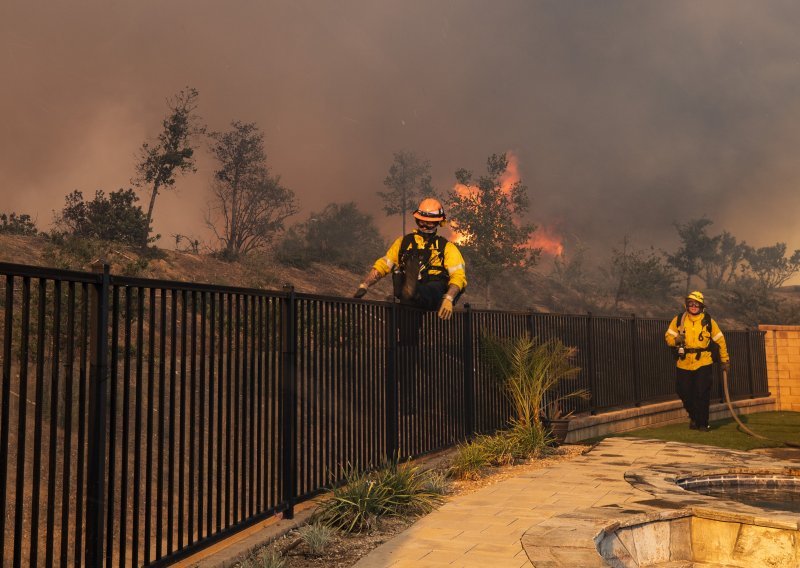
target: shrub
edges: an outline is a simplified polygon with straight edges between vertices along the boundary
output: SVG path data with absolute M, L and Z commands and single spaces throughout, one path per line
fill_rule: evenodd
M 23 214 L 17 215 L 14 211 L 9 214 L 0 213 L 0 234 L 7 234 L 28 236 L 32 236 L 38 234 L 38 230 L 34 222 L 28 214 Z
M 98 190 L 93 200 L 85 202 L 81 191 L 75 190 L 65 198 L 65 206 L 56 217 L 56 225 L 63 232 L 78 237 L 123 243 L 135 246 L 148 242 L 149 228 L 146 215 L 136 203 L 139 199 L 132 189 L 120 189 L 105 196 L 104 191 Z
M 377 257 L 385 252 L 384 244 L 372 217 L 359 211 L 354 202 L 341 204 L 331 203 L 321 212 L 311 214 L 308 221 L 291 228 L 277 247 L 276 257 L 281 263 L 301 267 L 306 266 L 308 262 L 320 262 L 352 270 L 363 270 Z
M 376 471 L 367 473 L 359 473 L 350 466 L 343 468 L 343 485 L 333 489 L 331 497 L 324 501 L 317 511 L 315 520 L 349 533 L 372 529 L 381 517 L 414 515 L 427 513 L 442 501 L 441 495 L 434 492 L 427 481 L 427 474 L 421 472 L 418 467 L 392 462 Z
M 514 409 L 515 415 L 514 425 L 525 428 L 532 426 L 542 431 L 544 418 L 559 408 L 564 401 L 574 398 L 589 398 L 589 392 L 585 389 L 576 389 L 562 394 L 558 389 L 562 381 L 575 378 L 581 369 L 573 364 L 576 349 L 565 345 L 558 339 L 540 341 L 526 335 L 513 339 L 501 339 L 486 333 L 482 339 L 482 346 L 487 357 L 502 383 Z

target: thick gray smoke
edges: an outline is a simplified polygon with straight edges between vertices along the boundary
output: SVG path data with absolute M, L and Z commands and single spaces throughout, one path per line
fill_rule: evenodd
M 354 200 L 384 223 L 387 237 L 399 231 L 399 221 L 385 221 L 377 195 L 394 153 L 406 148 L 432 160 L 435 185 L 442 189 L 452 186 L 457 167 L 482 171 L 488 154 L 513 150 L 532 199 L 531 219 L 579 237 L 597 252 L 630 234 L 636 243 L 675 247 L 674 221 L 707 214 L 716 222 L 711 231 L 727 229 L 756 246 L 785 240 L 791 249 L 800 247 L 795 218 L 800 206 L 800 161 L 794 157 L 800 142 L 800 4 L 795 2 L 705 1 L 636 2 L 410 0 L 401 2 L 299 0 L 290 2 L 169 0 L 124 2 L 29 3 L 7 0 L 0 7 L 0 211 L 32 212 L 45 227 L 70 190 L 80 189 L 86 194 L 129 186 L 138 146 L 157 133 L 167 97 L 188 85 L 200 90 L 200 113 L 211 130 L 225 130 L 233 119 L 257 122 L 264 131 L 270 166 L 298 196 L 304 216 L 331 201 Z M 178 180 L 178 192 L 162 196 L 156 206 L 155 227 L 167 247 L 174 232 L 208 237 L 203 221 L 212 164 L 204 152 L 197 175 Z

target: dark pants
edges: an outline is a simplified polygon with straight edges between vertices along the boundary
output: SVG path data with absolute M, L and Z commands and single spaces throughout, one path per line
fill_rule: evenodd
M 710 397 L 712 382 L 712 365 L 707 365 L 691 371 L 678 368 L 676 378 L 676 391 L 691 419 L 698 427 L 708 426 Z
M 416 291 L 412 304 L 424 310 L 438 310 L 444 296 L 448 289 L 448 282 L 445 280 L 436 280 L 423 283 L 421 282 L 417 284 Z

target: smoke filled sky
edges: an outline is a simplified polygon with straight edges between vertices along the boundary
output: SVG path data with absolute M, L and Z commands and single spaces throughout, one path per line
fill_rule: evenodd
M 0 7 L 0 212 L 28 212 L 46 229 L 68 192 L 79 188 L 86 196 L 130 186 L 138 147 L 157 136 L 168 98 L 186 85 L 200 90 L 198 113 L 210 130 L 227 130 L 232 120 L 253 121 L 263 130 L 270 169 L 295 193 L 303 211 L 291 221 L 301 221 L 331 202 L 356 201 L 362 210 L 373 212 L 387 238 L 399 232 L 399 219 L 386 220 L 377 195 L 395 152 L 408 149 L 431 161 L 434 185 L 441 190 L 454 186 L 454 171 L 463 167 L 482 174 L 489 154 L 513 151 L 531 199 L 530 220 L 578 237 L 593 251 L 603 251 L 629 233 L 635 244 L 675 249 L 677 242 L 672 222 L 708 215 L 714 222 L 711 233 L 727 231 L 757 247 L 786 241 L 790 249 L 799 248 L 800 159 L 800 3 L 792 1 L 642 1 L 420 0 L 257 1 L 149 0 L 32 3 L 4 0 Z M 161 246 L 172 247 L 172 234 L 194 235 L 211 242 L 204 220 L 213 162 L 203 149 L 197 174 L 178 178 L 177 190 L 161 195 L 156 203 L 154 229 L 162 235 Z

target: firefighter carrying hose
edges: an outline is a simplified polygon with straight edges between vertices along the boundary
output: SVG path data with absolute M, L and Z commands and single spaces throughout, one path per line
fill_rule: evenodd
M 413 214 L 418 228 L 411 233 L 397 238 L 383 257 L 378 259 L 355 293 L 354 298 L 362 298 L 369 288 L 383 277 L 391 273 L 396 281 L 395 294 L 403 302 L 427 310 L 438 311 L 438 316 L 444 320 L 451 319 L 454 304 L 463 292 L 467 284 L 464 260 L 457 246 L 437 234 L 438 227 L 445 225 L 446 217 L 441 202 L 432 198 L 425 198 Z
M 724 336 L 715 320 L 706 312 L 703 294 L 698 291 L 693 291 L 685 299 L 685 311 L 673 318 L 665 335 L 666 343 L 676 351 L 677 360 L 676 391 L 690 417 L 690 429 L 708 431 L 710 394 L 712 381 L 712 366 L 718 349 L 718 358 L 725 372 L 729 370 L 729 356 Z

